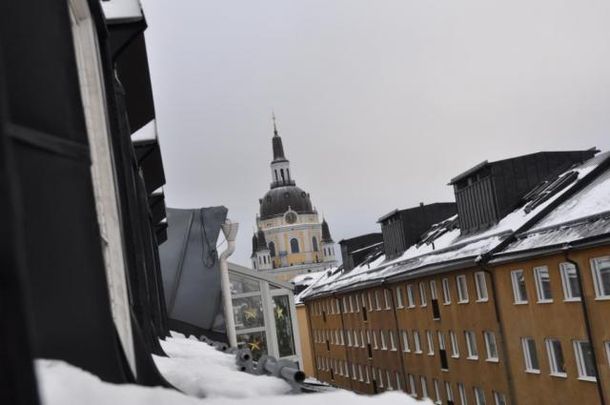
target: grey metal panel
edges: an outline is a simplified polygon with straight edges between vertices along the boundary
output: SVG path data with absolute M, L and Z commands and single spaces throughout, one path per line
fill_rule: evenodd
M 206 330 L 212 330 L 216 321 L 222 316 L 219 263 L 216 245 L 221 226 L 225 221 L 227 214 L 227 208 L 221 207 L 194 209 L 167 209 L 168 227 L 168 239 L 160 248 L 160 256 L 164 288 L 169 318 Z

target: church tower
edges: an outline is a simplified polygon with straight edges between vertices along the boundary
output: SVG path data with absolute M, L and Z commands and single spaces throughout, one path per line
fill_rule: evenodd
M 271 174 L 270 190 L 259 201 L 259 212 L 256 219 L 257 231 L 253 237 L 252 263 L 255 269 L 271 273 L 280 280 L 287 281 L 300 274 L 319 271 L 336 265 L 336 258 L 334 254 L 334 245 L 328 225 L 325 220 L 320 222 L 317 210 L 313 206 L 309 193 L 296 186 L 290 164 L 285 154 L 282 139 L 279 135 L 275 118 L 273 116 L 273 134 L 272 141 L 273 159 L 270 164 Z

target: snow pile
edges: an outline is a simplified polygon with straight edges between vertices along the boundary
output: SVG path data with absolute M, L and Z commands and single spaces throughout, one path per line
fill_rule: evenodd
M 235 356 L 223 353 L 208 345 L 199 341 L 193 337 L 189 339 L 180 334 L 172 332 L 172 337 L 160 342 L 165 352 L 169 357 L 153 356 L 156 364 L 162 375 L 173 385 L 188 395 L 200 397 L 219 397 L 242 398 L 261 396 L 280 395 L 288 393 L 291 389 L 288 383 L 281 379 L 269 376 L 257 376 L 239 371 L 235 363 Z
M 170 382 L 191 395 L 207 397 L 197 398 L 174 390 L 158 387 L 154 388 L 128 384 L 119 385 L 101 381 L 97 376 L 59 360 L 36 360 L 35 365 L 42 405 L 224 405 L 284 405 L 288 402 L 292 405 L 310 405 L 320 403 L 333 403 L 333 405 L 392 405 L 398 403 L 405 405 L 433 404 L 429 401 L 417 401 L 404 393 L 390 392 L 373 397 L 363 396 L 341 390 L 317 394 L 288 394 L 290 387 L 282 379 L 266 376 L 256 376 L 238 371 L 234 364 L 234 356 L 222 353 L 204 343 L 173 333 L 173 337 L 162 343 L 170 358 L 154 357 L 163 374 Z

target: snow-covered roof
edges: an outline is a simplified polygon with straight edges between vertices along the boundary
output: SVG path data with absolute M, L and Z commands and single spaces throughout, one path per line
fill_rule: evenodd
M 302 294 L 301 299 L 359 288 L 395 279 L 413 277 L 432 271 L 438 268 L 446 269 L 475 263 L 480 256 L 487 254 L 500 247 L 507 238 L 533 225 L 533 221 L 538 221 L 540 215 L 548 207 L 585 179 L 595 169 L 610 158 L 610 153 L 605 152 L 567 171 L 577 173 L 576 181 L 556 192 L 531 210 L 521 207 L 508 214 L 495 225 L 477 234 L 461 235 L 459 228 L 438 230 L 435 238 L 428 238 L 428 243 L 410 246 L 398 259 L 386 260 L 384 256 L 366 265 L 361 265 L 348 272 L 337 272 L 326 275 Z M 604 193 L 605 181 L 600 188 L 590 193 L 595 196 L 595 201 L 586 202 L 584 209 L 577 209 L 582 212 L 600 209 L 610 210 L 607 204 L 608 192 Z M 569 206 L 571 198 L 557 208 L 564 213 L 545 217 L 540 223 L 556 222 L 570 214 L 565 207 Z M 452 217 L 443 222 L 449 225 L 456 219 Z M 586 189 L 595 189 L 595 182 Z M 570 204 L 579 205 L 577 201 Z M 600 227 L 599 232 L 606 228 Z
M 101 381 L 97 376 L 59 360 L 36 360 L 36 370 L 42 405 L 86 404 L 91 405 L 245 405 L 284 405 L 288 402 L 292 405 L 310 405 L 314 403 L 332 403 L 336 405 L 391 405 L 397 403 L 408 405 L 432 404 L 431 401 L 420 402 L 401 392 L 388 392 L 374 397 L 358 395 L 354 393 L 342 390 L 314 394 L 290 395 L 291 388 L 284 380 L 270 376 L 249 374 L 238 370 L 234 355 L 225 354 L 194 338 L 188 339 L 178 334 L 161 342 L 164 350 L 170 357 L 154 357 L 156 364 L 166 379 L 181 391 L 158 387 L 148 387 L 130 384 L 113 384 Z

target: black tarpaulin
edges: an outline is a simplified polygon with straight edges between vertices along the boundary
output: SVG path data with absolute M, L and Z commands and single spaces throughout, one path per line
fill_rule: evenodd
M 160 256 L 163 281 L 170 325 L 177 330 L 186 333 L 198 333 L 218 332 L 225 335 L 221 299 L 219 262 L 216 246 L 221 226 L 225 221 L 228 210 L 223 206 L 197 209 L 179 209 L 167 208 L 168 227 L 167 231 L 168 239 L 160 248 Z

